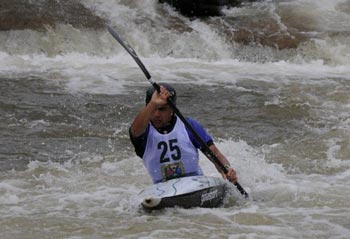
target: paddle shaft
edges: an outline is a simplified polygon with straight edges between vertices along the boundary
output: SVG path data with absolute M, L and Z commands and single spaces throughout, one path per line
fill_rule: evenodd
M 185 125 L 188 130 L 193 134 L 196 139 L 201 145 L 201 150 L 210 160 L 214 161 L 225 174 L 227 174 L 228 170 L 199 135 L 193 127 L 189 123 L 186 119 L 181 113 L 174 103 L 171 98 L 168 98 L 168 103 L 174 112 L 181 120 Z M 124 40 L 120 37 L 118 33 L 109 26 L 106 26 L 109 32 L 124 48 L 132 57 L 138 65 L 152 85 L 160 93 L 160 86 L 156 82 L 152 81 L 150 73 L 148 71 L 131 46 Z M 238 182 L 234 183 L 236 187 L 244 197 L 248 198 L 249 196 L 248 194 Z

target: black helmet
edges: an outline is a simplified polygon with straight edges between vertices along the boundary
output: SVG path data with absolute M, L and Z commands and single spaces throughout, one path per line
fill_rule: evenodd
M 159 83 L 159 85 L 165 87 L 171 94 L 172 95 L 168 98 L 171 98 L 174 104 L 176 104 L 176 98 L 177 98 L 175 89 L 169 84 L 167 83 Z M 152 86 L 151 86 L 147 89 L 146 94 L 146 106 L 149 103 L 155 90 L 156 89 Z

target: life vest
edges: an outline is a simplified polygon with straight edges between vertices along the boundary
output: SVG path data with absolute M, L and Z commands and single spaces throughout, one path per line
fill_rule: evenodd
M 142 159 L 145 166 L 154 183 L 156 183 L 178 177 L 197 175 L 203 175 L 201 168 L 199 166 L 199 157 L 198 150 L 193 145 L 189 137 L 184 124 L 181 120 L 177 120 L 176 124 L 171 132 L 164 134 L 159 133 L 151 123 L 150 126 L 145 151 Z

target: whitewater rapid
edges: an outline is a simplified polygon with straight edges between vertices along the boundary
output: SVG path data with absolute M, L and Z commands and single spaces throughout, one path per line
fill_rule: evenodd
M 349 214 L 350 144 L 350 96 L 350 78 L 349 13 L 347 1 L 261 1 L 238 8 L 225 10 L 226 18 L 187 19 L 166 5 L 159 5 L 156 0 L 128 1 L 118 0 L 96 1 L 83 0 L 82 4 L 105 20 L 125 38 L 136 51 L 156 82 L 170 82 L 178 91 L 178 107 L 185 116 L 193 117 L 203 124 L 238 173 L 239 181 L 252 197 L 249 201 L 242 200 L 236 190 L 227 198 L 223 207 L 214 209 L 169 209 L 149 214 L 142 212 L 135 203 L 137 193 L 152 183 L 141 161 L 135 154 L 128 135 L 128 128 L 133 118 L 144 105 L 144 95 L 149 83 L 134 61 L 104 28 L 94 29 L 79 28 L 62 24 L 42 32 L 31 29 L 0 31 L 0 232 L 2 238 L 214 238 L 347 238 L 350 233 Z M 280 26 L 272 35 L 307 37 L 294 48 L 277 49 L 271 37 L 262 38 L 257 32 L 255 18 Z M 231 40 L 228 29 L 243 32 L 238 26 L 245 24 L 258 39 L 248 44 Z M 201 154 L 200 165 L 206 175 L 219 176 L 214 166 Z M 272 41 L 266 45 L 262 45 L 266 39 Z

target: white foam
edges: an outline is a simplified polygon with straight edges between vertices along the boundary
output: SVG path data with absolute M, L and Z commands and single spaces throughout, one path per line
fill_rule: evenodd
M 13 78 L 33 76 L 44 77 L 54 84 L 64 85 L 68 91 L 77 92 L 86 92 L 94 94 L 124 94 L 134 89 L 128 88 L 137 85 L 142 86 L 147 84 L 147 79 L 131 57 L 127 53 L 123 52 L 113 57 L 105 57 L 91 56 L 84 54 L 73 53 L 54 57 L 48 57 L 44 55 L 9 55 L 5 53 L 0 53 L 0 77 Z M 301 64 L 282 61 L 262 64 L 258 63 L 242 62 L 230 59 L 215 61 L 209 61 L 197 59 L 162 58 L 161 57 L 141 58 L 146 67 L 151 74 L 154 80 L 162 79 L 170 82 L 199 84 L 203 85 L 224 84 L 235 84 L 240 81 L 244 81 L 248 78 L 255 81 L 272 82 L 279 84 L 285 84 L 298 81 L 298 84 L 324 84 L 328 82 L 318 80 L 320 79 L 335 78 L 350 79 L 350 68 L 345 65 L 331 66 L 320 60 Z
M 12 184 L 14 183 L 7 181 L 2 181 L 4 182 L 0 182 L 0 205 L 10 204 L 11 205 L 17 204 L 20 202 L 20 198 L 18 196 L 19 194 L 24 192 L 24 189 L 22 189 Z

